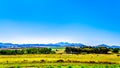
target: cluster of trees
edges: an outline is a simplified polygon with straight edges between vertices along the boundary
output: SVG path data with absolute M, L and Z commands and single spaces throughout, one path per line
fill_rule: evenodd
M 53 49 L 50 48 L 29 48 L 27 49 L 12 50 L 0 50 L 0 55 L 11 55 L 24 54 L 54 54 L 55 52 L 51 50 Z
M 119 53 L 120 49 L 120 48 L 112 48 L 112 52 L 115 53 Z
M 110 51 L 112 51 L 114 53 L 118 53 L 120 49 L 118 48 L 110 49 L 112 48 L 100 47 L 86 47 L 80 48 L 76 47 L 78 48 L 72 47 L 66 47 L 65 50 L 66 53 L 71 54 L 79 54 L 84 53 L 91 54 L 89 53 L 102 54 L 106 54 Z

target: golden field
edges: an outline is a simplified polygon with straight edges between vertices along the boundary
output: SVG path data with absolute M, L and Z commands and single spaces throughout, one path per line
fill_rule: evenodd
M 113 63 L 120 64 L 120 56 L 117 54 L 26 54 L 24 55 L 0 55 L 0 63 L 39 63 L 37 62 L 41 63 L 46 62 L 51 62 L 49 63 L 54 62 L 52 63 L 59 62 L 67 62 L 70 63 L 68 62 L 73 63 L 71 62 L 78 63 L 100 63 L 98 62 L 102 63 L 106 62 L 104 63 L 110 63 L 108 62 Z
M 107 67 L 112 68 L 110 67 L 115 68 L 120 68 L 120 54 L 113 54 L 115 53 L 111 54 L 113 53 L 109 54 L 66 54 L 64 53 L 64 49 L 54 49 L 52 50 L 56 52 L 56 54 L 31 54 L 15 55 L 0 55 L 0 68 L 109 68 Z

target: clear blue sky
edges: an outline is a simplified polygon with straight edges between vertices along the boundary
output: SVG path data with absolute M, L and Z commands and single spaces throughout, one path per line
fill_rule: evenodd
M 120 0 L 0 0 L 0 42 L 20 43 L 55 43 L 63 41 L 64 42 L 79 42 L 85 44 L 92 45 L 103 44 L 103 43 L 111 45 L 120 45 Z

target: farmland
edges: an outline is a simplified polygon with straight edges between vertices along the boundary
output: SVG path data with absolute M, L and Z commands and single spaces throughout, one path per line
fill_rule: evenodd
M 44 68 L 48 66 L 49 67 L 61 67 L 65 68 L 70 67 L 72 66 L 73 68 L 86 67 L 92 67 L 92 68 L 96 66 L 98 67 L 102 66 L 100 67 L 104 67 L 103 68 L 108 66 L 109 67 L 114 67 L 112 68 L 116 67 L 118 68 L 120 65 L 120 56 L 117 55 L 119 54 L 27 54 L 23 55 L 0 55 L 0 67 L 6 68 L 7 67 L 18 67 L 16 66 L 20 67 L 18 66 L 23 67 L 40 67 Z

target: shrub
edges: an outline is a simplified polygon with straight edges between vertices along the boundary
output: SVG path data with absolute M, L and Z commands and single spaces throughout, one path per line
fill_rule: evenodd
M 64 62 L 64 60 L 60 59 L 61 60 L 57 60 L 57 62 Z

